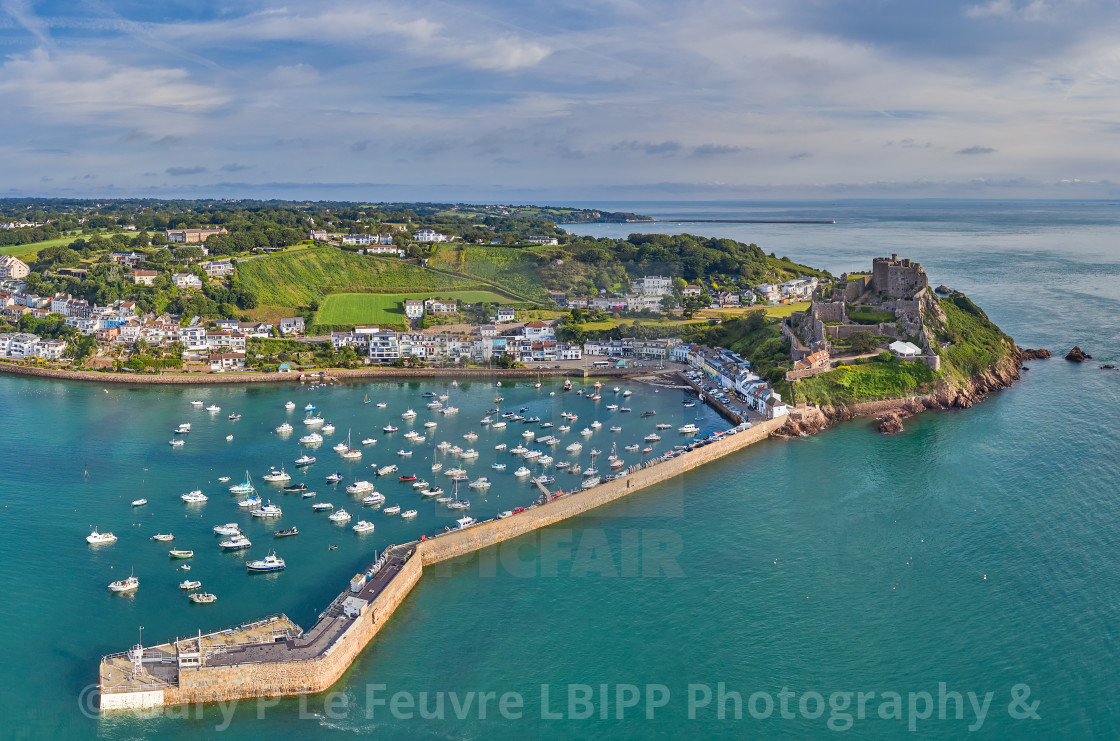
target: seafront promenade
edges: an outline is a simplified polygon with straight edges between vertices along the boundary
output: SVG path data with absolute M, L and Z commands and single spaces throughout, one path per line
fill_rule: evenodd
M 102 711 L 263 697 L 288 696 L 326 691 L 342 676 L 362 650 L 382 628 L 422 576 L 424 567 L 474 552 L 571 518 L 730 454 L 769 437 L 785 422 L 781 417 L 723 434 L 689 450 L 671 453 L 632 467 L 620 478 L 570 493 L 554 492 L 523 511 L 504 518 L 497 518 L 387 549 L 379 560 L 353 579 L 306 633 L 280 614 L 246 626 L 186 638 L 103 658 L 99 669 L 100 705 Z

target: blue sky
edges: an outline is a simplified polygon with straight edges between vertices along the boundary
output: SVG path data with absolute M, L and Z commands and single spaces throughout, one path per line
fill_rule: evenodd
M 716 0 L 685 3 L 658 0 L 411 2 L 240 3 L 0 0 L 0 195 L 157 195 L 309 198 L 502 200 L 882 196 L 1043 197 L 1120 196 L 1119 6 L 1091 0 L 981 0 L 977 2 Z

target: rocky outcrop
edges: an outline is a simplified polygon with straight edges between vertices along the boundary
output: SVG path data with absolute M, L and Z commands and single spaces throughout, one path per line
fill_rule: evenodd
M 1066 360 L 1079 363 L 1092 358 L 1092 356 L 1082 351 L 1079 346 L 1074 346 L 1065 357 Z
M 1044 349 L 1040 349 L 1020 348 L 1016 348 L 1021 360 L 1049 359 L 1052 355 L 1051 351 Z
M 896 434 L 903 431 L 902 416 L 896 412 L 891 412 L 879 419 L 878 432 L 885 434 Z

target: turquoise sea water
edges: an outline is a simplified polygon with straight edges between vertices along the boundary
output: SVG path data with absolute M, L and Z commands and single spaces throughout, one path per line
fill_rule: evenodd
M 297 431 L 285 442 L 270 430 L 313 400 L 338 427 L 303 478 L 336 505 L 354 499 L 321 483 L 327 472 L 396 461 L 404 440 L 375 431 L 410 405 L 425 421 L 424 383 L 340 385 L 316 391 L 286 387 L 128 389 L 0 377 L 0 443 L 7 454 L 0 561 L 0 649 L 3 653 L 0 735 L 52 738 L 351 736 L 442 738 L 822 737 L 848 724 L 859 739 L 905 735 L 955 739 L 978 723 L 967 693 L 993 694 L 977 738 L 1114 737 L 1120 728 L 1117 582 L 1120 373 L 1097 368 L 1120 355 L 1120 228 L 1114 203 L 862 202 L 800 204 L 596 204 L 658 215 L 702 218 L 835 217 L 835 226 L 657 224 L 658 230 L 727 235 L 838 273 L 892 252 L 922 261 L 932 281 L 964 290 L 1023 346 L 1084 347 L 1097 361 L 1078 366 L 1056 359 L 1032 362 L 1022 382 L 969 410 L 925 414 L 908 422 L 904 434 L 883 438 L 866 422 L 847 423 L 809 439 L 768 442 L 516 543 L 431 570 L 335 690 L 306 699 L 90 718 L 81 708 L 101 654 L 127 648 L 143 624 L 146 643 L 283 611 L 306 627 L 376 548 L 449 525 L 452 519 L 394 480 L 376 482 L 392 503 L 411 503 L 422 513 L 412 524 L 371 512 L 378 530 L 364 538 L 332 525 L 296 495 L 271 495 L 285 510 L 280 523 L 248 522 L 215 476 L 261 473 L 298 456 Z M 495 439 L 477 425 L 496 389 L 474 382 L 450 393 L 461 414 L 445 418 L 405 468 L 429 475 L 431 444 L 477 428 L 482 458 L 469 471 L 501 482 L 470 513 L 482 517 L 532 499 L 532 490 L 488 469 Z M 274 544 L 290 565 L 282 575 L 248 577 L 238 556 L 220 554 L 210 527 L 228 521 L 245 521 L 255 555 L 271 546 L 270 530 L 298 524 L 301 535 Z M 622 433 L 596 432 L 592 444 L 606 450 L 660 421 L 684 423 L 681 393 L 635 389 Z M 611 425 L 609 414 L 526 385 L 502 389 L 503 409 L 527 405 L 543 419 L 567 407 L 581 415 L 565 442 L 595 417 Z M 167 528 L 196 553 L 191 574 L 220 597 L 212 607 L 190 605 L 175 586 L 185 575 L 148 536 Z M 339 461 L 329 447 L 347 430 L 381 438 L 357 466 Z M 104 584 L 134 568 L 143 586 L 134 598 L 112 597 Z M 92 550 L 83 540 L 93 524 L 121 536 L 115 545 Z M 170 429 L 181 420 L 195 424 L 183 450 L 169 450 Z M 742 718 L 736 721 L 733 695 L 718 718 L 720 684 L 743 697 Z M 573 227 L 603 236 L 636 232 L 635 224 Z M 884 693 L 900 693 L 900 719 L 879 716 Z M 180 503 L 178 493 L 201 487 L 211 500 L 197 509 Z M 961 721 L 951 696 L 939 720 L 939 685 L 962 696 Z M 217 416 L 188 406 L 193 397 L 222 406 Z M 360 403 L 365 394 L 390 404 L 381 412 Z M 513 445 L 524 426 L 512 423 L 501 438 Z M 482 719 L 476 693 L 495 693 Z M 636 419 L 646 407 L 659 410 L 653 421 Z M 400 692 L 396 711 L 378 702 Z M 128 507 L 140 495 L 151 501 L 143 510 Z M 705 411 L 705 430 L 722 424 Z

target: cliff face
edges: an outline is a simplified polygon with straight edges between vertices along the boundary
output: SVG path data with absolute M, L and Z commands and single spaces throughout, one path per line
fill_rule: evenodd
M 929 394 L 904 398 L 825 407 L 808 406 L 797 409 L 789 415 L 786 424 L 774 434 L 789 437 L 804 436 L 816 433 L 838 421 L 846 421 L 861 416 L 876 416 L 880 421 L 880 432 L 889 433 L 900 432 L 902 420 L 927 409 L 969 408 L 992 392 L 1009 387 L 1020 379 L 1023 356 L 1012 344 L 1013 351 L 989 368 L 972 376 L 963 383 L 943 382 L 938 389 Z

